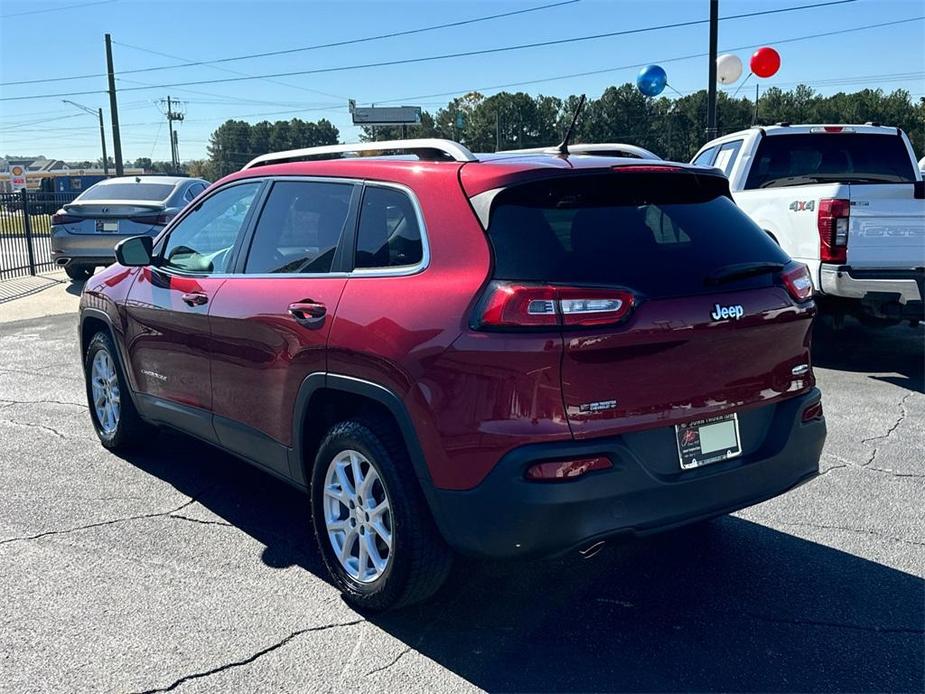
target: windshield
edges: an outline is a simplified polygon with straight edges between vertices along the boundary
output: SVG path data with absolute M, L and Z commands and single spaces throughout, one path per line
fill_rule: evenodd
M 640 175 L 619 173 L 540 182 L 516 187 L 498 194 L 487 231 L 494 251 L 494 279 L 626 287 L 651 297 L 666 297 L 715 291 L 716 279 L 727 267 L 756 263 L 771 267 L 788 262 L 788 256 L 722 192 L 723 178 L 664 173 Z M 729 278 L 737 288 L 768 285 L 772 281 L 767 273 L 745 272 Z
M 814 134 L 775 135 L 762 138 L 746 183 L 745 189 L 765 188 L 821 182 L 903 183 L 916 181 L 915 172 L 904 141 L 900 136 L 891 135 L 848 133 L 820 133 Z
M 174 189 L 174 184 L 158 183 L 141 183 L 128 182 L 124 183 L 110 183 L 98 184 L 90 188 L 79 197 L 78 201 L 109 200 L 129 200 L 162 201 L 166 200 Z

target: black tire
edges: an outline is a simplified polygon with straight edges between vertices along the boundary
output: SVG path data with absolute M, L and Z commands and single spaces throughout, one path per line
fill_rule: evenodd
M 70 279 L 74 281 L 85 281 L 93 275 L 95 268 L 94 266 L 82 265 L 74 264 L 73 262 L 65 266 L 65 272 Z
M 313 524 L 317 543 L 332 581 L 342 592 L 346 601 L 363 610 L 380 611 L 399 608 L 427 599 L 438 590 L 448 575 L 452 561 L 452 553 L 435 526 L 401 437 L 392 424 L 378 417 L 341 421 L 329 430 L 318 451 L 311 474 L 311 500 Z M 392 532 L 391 553 L 384 572 L 372 582 L 363 583 L 350 576 L 341 564 L 328 537 L 324 516 L 323 501 L 325 477 L 329 465 L 338 454 L 347 450 L 354 450 L 362 454 L 375 469 L 384 488 L 391 508 Z
M 87 399 L 92 423 L 95 431 L 104 447 L 115 452 L 121 452 L 133 449 L 150 440 L 150 436 L 155 432 L 155 428 L 142 420 L 133 403 L 123 370 L 111 338 L 107 332 L 101 331 L 95 334 L 89 343 L 84 358 L 85 383 Z M 118 383 L 120 399 L 120 413 L 115 428 L 108 432 L 101 423 L 97 414 L 92 392 L 91 378 L 93 361 L 100 351 L 105 351 L 113 363 Z

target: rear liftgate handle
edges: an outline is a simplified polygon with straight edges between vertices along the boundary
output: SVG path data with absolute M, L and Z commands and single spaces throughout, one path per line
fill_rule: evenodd
M 307 300 L 290 304 L 288 310 L 297 322 L 308 327 L 319 327 L 323 323 L 326 312 L 326 308 L 323 304 Z

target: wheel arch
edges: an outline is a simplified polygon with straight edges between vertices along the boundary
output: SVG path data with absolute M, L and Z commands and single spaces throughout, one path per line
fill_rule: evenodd
M 432 516 L 442 530 L 432 479 L 410 415 L 404 403 L 399 396 L 387 388 L 372 382 L 344 375 L 316 372 L 306 377 L 301 384 L 294 409 L 292 425 L 293 429 L 290 468 L 293 478 L 307 488 L 310 483 L 314 455 L 326 432 L 334 422 L 351 416 L 378 415 L 388 418 L 400 434 Z
M 89 307 L 81 309 L 79 330 L 81 363 L 83 363 L 85 352 L 94 334 L 102 330 L 107 332 L 115 348 L 115 355 L 124 376 L 129 386 L 130 396 L 134 398 L 134 393 L 138 390 L 133 373 L 124 354 L 122 341 L 113 323 L 112 317 L 102 309 Z

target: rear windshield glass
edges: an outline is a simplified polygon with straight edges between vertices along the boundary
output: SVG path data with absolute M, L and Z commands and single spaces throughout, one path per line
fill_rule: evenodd
M 724 194 L 725 178 L 661 173 L 646 175 L 620 173 L 610 175 L 578 176 L 522 185 L 501 192 L 494 202 L 488 231 L 494 254 L 495 279 L 608 286 L 623 286 L 653 298 L 718 291 L 706 278 L 736 263 L 787 263 L 787 255 Z M 745 277 L 728 287 L 765 286 L 772 281 L 770 275 Z
M 832 133 L 775 135 L 762 138 L 745 187 L 749 189 L 779 187 L 819 182 L 899 183 L 916 181 L 914 168 L 903 138 L 895 135 Z
M 154 183 L 111 183 L 93 186 L 82 194 L 79 199 L 80 201 L 101 200 L 135 200 L 158 201 L 166 200 L 174 189 L 174 184 Z

